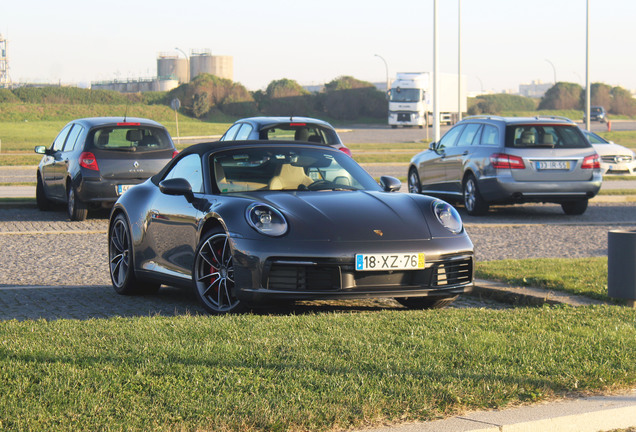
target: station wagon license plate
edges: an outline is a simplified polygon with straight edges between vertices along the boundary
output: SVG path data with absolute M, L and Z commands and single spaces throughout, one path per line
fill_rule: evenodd
M 384 254 L 356 254 L 355 259 L 357 271 L 378 271 L 401 270 L 416 270 L 425 268 L 425 254 L 420 252 L 414 253 Z
M 133 186 L 135 185 L 117 185 L 117 195 L 121 195 Z
M 570 161 L 536 161 L 536 170 L 570 170 Z

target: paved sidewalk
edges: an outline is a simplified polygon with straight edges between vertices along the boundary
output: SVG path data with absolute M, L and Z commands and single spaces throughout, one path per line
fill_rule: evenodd
M 365 430 L 365 432 L 514 432 L 529 431 L 546 432 L 550 431 L 567 432 L 595 432 L 626 428 L 636 426 L 636 389 L 624 394 L 599 396 L 563 400 L 501 410 L 473 412 L 443 420 L 408 424 L 397 426 Z

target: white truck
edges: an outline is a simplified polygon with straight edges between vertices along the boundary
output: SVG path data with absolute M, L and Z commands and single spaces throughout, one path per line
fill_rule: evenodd
M 388 124 L 393 128 L 400 126 L 418 126 L 422 128 L 433 124 L 433 82 L 430 72 L 416 72 L 414 73 L 398 73 L 388 92 L 389 107 Z M 458 103 L 462 112 L 466 112 L 467 107 L 466 88 L 466 77 L 462 74 L 461 87 L 461 104 L 458 100 L 458 83 L 457 74 L 441 74 L 439 78 L 439 98 L 438 107 L 440 114 L 440 123 L 453 124 L 458 120 Z

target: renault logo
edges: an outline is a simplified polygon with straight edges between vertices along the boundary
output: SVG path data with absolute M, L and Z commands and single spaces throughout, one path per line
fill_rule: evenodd
M 137 162 L 136 160 L 133 164 L 134 169 L 135 168 L 138 168 L 139 166 L 138 160 Z

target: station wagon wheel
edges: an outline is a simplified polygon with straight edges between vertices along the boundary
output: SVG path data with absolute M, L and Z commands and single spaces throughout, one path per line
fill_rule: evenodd
M 420 180 L 419 175 L 416 169 L 412 167 L 409 171 L 408 180 L 408 189 L 409 193 L 415 193 L 420 194 L 421 192 L 421 184 Z
M 160 288 L 160 284 L 146 282 L 138 280 L 134 272 L 133 263 L 133 254 L 130 230 L 126 219 L 121 213 L 114 218 L 109 231 L 109 264 L 111 280 L 114 288 L 117 293 L 125 295 L 142 294 L 148 294 L 156 292 Z
M 229 237 L 225 232 L 213 231 L 205 236 L 198 246 L 195 259 L 193 275 L 196 295 L 207 311 L 216 314 L 224 314 L 238 312 L 244 310 L 244 304 L 236 296 L 234 292 L 235 285 L 234 278 L 234 261 L 229 242 Z
M 473 216 L 482 215 L 488 212 L 488 205 L 483 198 L 478 188 L 477 182 L 475 178 L 472 174 L 469 174 L 464 181 L 463 188 L 464 205 L 468 214 Z
M 561 204 L 563 210 L 565 214 L 570 215 L 579 215 L 583 214 L 586 210 L 588 206 L 588 199 L 584 199 L 578 201 L 566 202 Z
M 69 217 L 72 221 L 82 221 L 86 219 L 88 211 L 86 203 L 80 201 L 77 195 L 75 188 L 69 183 L 67 193 L 67 209 Z

